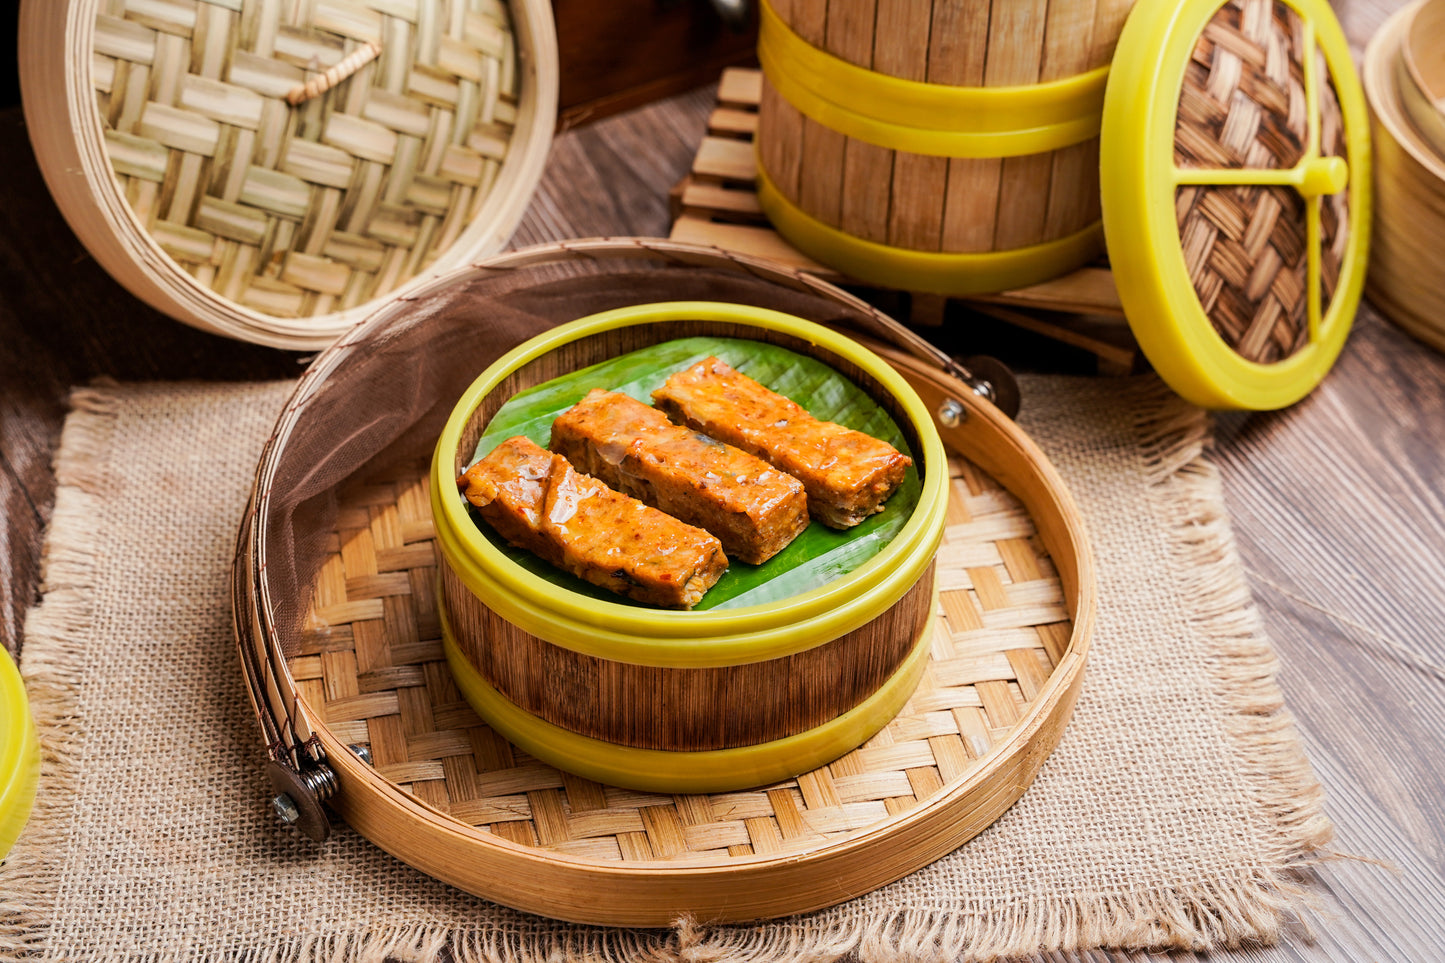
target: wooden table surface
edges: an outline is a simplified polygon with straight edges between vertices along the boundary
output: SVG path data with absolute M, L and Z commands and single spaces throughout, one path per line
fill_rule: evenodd
M 1298 935 L 1284 946 L 1215 953 L 1210 960 L 1311 961 L 1424 961 L 1445 959 L 1445 500 L 1445 359 L 1402 334 L 1366 304 L 1339 364 L 1312 397 L 1283 413 L 1220 416 L 1215 451 L 1244 567 L 1280 657 L 1280 681 L 1328 800 L 1340 852 L 1365 858 L 1325 861 L 1307 875 L 1321 906 L 1310 937 Z M 0 113 L 0 311 L 0 641 L 13 653 L 23 645 L 23 613 L 37 599 L 40 546 L 55 494 L 50 466 L 71 389 L 97 378 L 247 380 L 296 376 L 304 357 L 230 342 L 172 322 L 140 304 L 107 277 L 74 238 L 50 201 L 29 150 L 19 109 Z M 665 235 L 668 228 L 666 190 L 687 170 L 711 104 L 710 92 L 704 89 L 567 133 L 557 141 L 542 188 L 513 243 L 602 234 Z M 1397 0 L 1338 0 L 1336 7 L 1358 53 Z M 1095 952 L 1082 960 L 1152 960 L 1148 954 Z

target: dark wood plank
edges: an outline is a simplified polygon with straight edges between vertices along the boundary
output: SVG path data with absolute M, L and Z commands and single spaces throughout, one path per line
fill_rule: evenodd
M 756 32 L 756 6 L 745 26 L 735 30 L 724 24 L 708 0 L 552 0 L 560 58 L 560 97 L 561 125 L 565 128 L 601 118 L 714 81 L 724 66 L 753 61 Z

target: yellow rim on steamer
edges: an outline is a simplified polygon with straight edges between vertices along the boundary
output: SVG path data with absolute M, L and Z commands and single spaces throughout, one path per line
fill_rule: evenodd
M 958 86 L 909 80 L 860 67 L 808 43 L 778 16 L 766 0 L 760 6 L 758 57 L 764 72 L 782 97 L 807 116 L 836 131 L 882 147 L 919 154 L 950 157 L 1004 157 L 1040 153 L 1080 143 L 1098 135 L 1108 66 L 1054 81 L 1016 86 Z
M 905 660 L 887 680 L 853 709 L 819 726 L 794 735 L 754 745 L 712 750 L 690 751 L 636 748 L 585 736 L 546 721 L 520 707 L 491 685 L 461 652 L 442 608 L 443 649 L 460 692 L 489 725 L 511 742 L 545 763 L 598 782 L 651 792 L 711 793 L 768 785 L 827 764 L 866 741 L 896 716 L 916 689 L 928 661 L 933 622 L 928 623 Z
M 1067 273 L 1103 253 L 1104 237 L 1100 221 L 1064 238 L 1025 247 L 982 252 L 939 252 L 902 248 L 863 239 L 822 222 L 786 198 L 759 163 L 757 177 L 757 194 L 761 208 L 778 231 L 803 253 L 854 278 L 888 287 L 947 295 L 969 295 L 1022 287 Z
M 538 638 L 581 654 L 632 664 L 674 668 L 721 667 L 778 658 L 821 645 L 867 623 L 882 614 L 917 582 L 932 560 L 942 536 L 948 493 L 946 456 L 931 415 L 910 385 L 885 361 L 847 336 L 790 314 L 748 305 L 698 301 L 645 304 L 623 307 L 560 325 L 518 346 L 491 365 L 461 396 L 438 440 L 431 468 L 431 500 L 438 545 L 448 566 L 473 594 L 509 623 Z M 693 611 L 662 610 L 592 598 L 559 589 L 552 582 L 517 565 L 484 535 L 471 518 L 453 474 L 464 427 L 485 397 L 519 368 L 571 342 L 612 330 L 678 319 L 731 322 L 791 335 L 820 347 L 862 370 L 898 402 L 920 446 L 913 456 L 920 467 L 921 494 L 911 516 L 889 544 L 857 568 L 823 586 L 780 601 L 740 608 Z

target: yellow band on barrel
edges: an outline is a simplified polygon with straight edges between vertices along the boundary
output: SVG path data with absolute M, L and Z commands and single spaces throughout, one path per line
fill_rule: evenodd
M 924 155 L 954 157 L 1007 157 L 1047 152 L 1085 141 L 1099 134 L 1108 66 L 1058 80 L 1031 85 L 982 87 L 945 85 L 908 80 L 862 68 L 811 45 L 788 26 L 765 0 L 760 5 L 759 59 L 765 75 L 780 95 L 805 115 L 835 131 L 881 147 Z
M 555 767 L 601 783 L 650 792 L 679 793 L 707 793 L 733 791 L 777 782 L 828 764 L 865 742 L 900 712 L 917 687 L 928 661 L 933 621 L 929 619 L 904 663 L 877 689 L 855 708 L 821 725 L 792 736 L 750 746 L 715 750 L 681 751 L 634 748 L 585 736 L 552 724 L 519 707 L 489 683 L 463 654 L 455 641 L 442 606 L 440 610 L 444 652 L 456 684 L 468 703 L 494 730 L 532 756 Z
M 957 296 L 1012 290 L 1064 275 L 1098 257 L 1104 250 L 1102 226 L 1098 221 L 1078 232 L 1056 240 L 1021 248 L 969 253 L 923 251 L 895 247 L 859 238 L 814 218 L 783 196 L 759 164 L 756 190 L 761 207 L 776 230 L 802 253 L 855 279 L 891 288 Z

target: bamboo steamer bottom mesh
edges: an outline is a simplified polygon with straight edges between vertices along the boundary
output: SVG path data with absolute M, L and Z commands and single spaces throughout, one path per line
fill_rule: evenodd
M 1013 424 L 934 367 L 904 330 L 843 292 L 760 261 L 663 241 L 595 241 L 535 249 L 497 258 L 387 310 L 320 357 L 302 380 L 263 455 L 236 571 L 238 635 L 274 759 L 326 756 L 338 779 L 333 809 L 376 844 L 438 879 L 509 906 L 569 920 L 624 925 L 665 925 L 682 913 L 713 920 L 754 920 L 820 908 L 892 881 L 942 856 L 986 828 L 1022 794 L 1061 735 L 1078 692 L 1092 627 L 1093 565 L 1076 510 L 1051 465 Z M 569 320 L 614 302 L 665 298 L 758 303 L 894 343 L 883 351 L 933 409 L 956 387 L 967 417 L 940 430 L 950 451 L 950 496 L 944 542 L 936 558 L 940 596 L 924 680 L 901 714 L 865 745 L 823 768 L 775 785 L 716 795 L 657 795 L 602 786 L 541 764 L 496 735 L 466 704 L 445 664 L 436 596 L 438 572 L 426 485 L 426 450 L 455 398 L 486 359 L 517 343 L 522 328 Z M 369 395 L 402 357 L 419 350 L 390 398 Z M 353 744 L 370 748 L 371 766 L 347 749 Z M 478 317 L 494 328 L 477 338 Z

